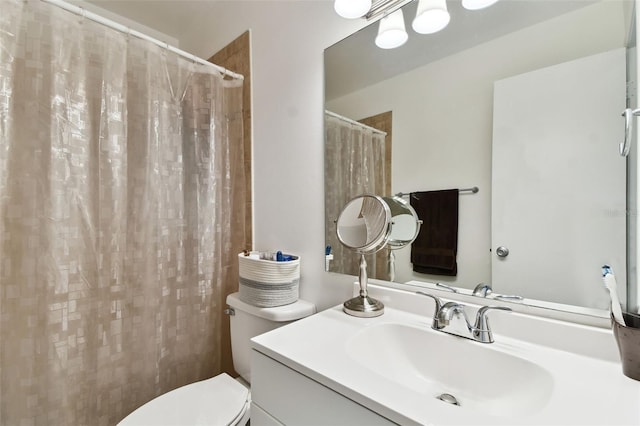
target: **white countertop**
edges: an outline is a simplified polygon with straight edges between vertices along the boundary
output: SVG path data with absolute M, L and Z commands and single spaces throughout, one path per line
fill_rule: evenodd
M 253 348 L 398 424 L 407 425 L 471 424 L 538 425 L 554 424 L 595 425 L 640 424 L 640 382 L 623 376 L 620 363 L 598 356 L 594 357 L 538 343 L 527 342 L 501 333 L 497 322 L 494 327 L 495 343 L 490 344 L 492 350 L 501 351 L 531 361 L 548 371 L 554 379 L 549 400 L 538 412 L 520 415 L 490 415 L 467 408 L 448 405 L 436 399 L 431 391 L 421 391 L 378 374 L 360 363 L 348 353 L 346 342 L 366 328 L 384 324 L 402 324 L 439 333 L 430 329 L 431 317 L 407 312 L 387 307 L 383 316 L 367 319 L 353 317 L 343 313 L 341 305 L 251 339 Z M 595 341 L 602 342 L 602 334 L 611 331 L 564 323 L 556 338 L 569 341 L 574 338 L 589 339 L 592 332 Z M 520 323 L 539 320 L 514 313 Z M 553 322 L 545 321 L 544 326 L 553 327 Z M 469 345 L 484 345 L 468 340 Z M 433 351 L 445 350 L 434 346 Z M 382 346 L 389 342 L 375 342 Z M 493 366 L 498 374 L 500 366 Z M 380 365 L 380 370 L 390 366 Z M 462 338 L 446 335 L 452 339 Z

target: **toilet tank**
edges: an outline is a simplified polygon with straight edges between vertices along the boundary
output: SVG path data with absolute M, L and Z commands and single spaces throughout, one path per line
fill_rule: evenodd
M 227 296 L 226 302 L 233 311 L 230 317 L 230 327 L 232 354 L 234 369 L 250 384 L 250 368 L 251 338 L 315 313 L 315 305 L 302 299 L 287 305 L 266 308 L 254 306 L 240 300 L 237 292 Z

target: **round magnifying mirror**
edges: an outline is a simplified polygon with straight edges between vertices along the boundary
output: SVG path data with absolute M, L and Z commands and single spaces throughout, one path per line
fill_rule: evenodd
M 384 247 L 387 242 L 391 232 L 391 212 L 389 206 L 381 197 L 372 195 L 361 195 L 351 200 L 342 210 L 336 222 L 336 229 L 338 240 L 348 248 L 354 250 L 360 254 L 359 279 L 360 290 L 359 295 L 343 303 L 343 311 L 350 315 L 369 318 L 382 315 L 384 311 L 383 303 L 368 296 L 367 287 L 368 279 L 367 275 L 365 254 L 373 253 Z
M 353 199 L 344 207 L 339 216 L 336 223 L 337 236 L 339 241 L 345 246 L 362 254 L 371 253 L 378 251 L 385 245 L 391 232 L 391 212 L 387 203 L 380 197 L 372 195 L 362 195 Z
M 407 201 L 397 196 L 392 197 L 383 197 L 383 199 L 390 209 L 392 226 L 390 235 L 387 242 L 390 249 L 400 249 L 412 243 L 418 235 L 422 221 L 418 218 L 417 214 L 411 205 Z

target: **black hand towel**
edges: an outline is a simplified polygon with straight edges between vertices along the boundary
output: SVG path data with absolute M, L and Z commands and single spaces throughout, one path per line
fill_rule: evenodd
M 456 263 L 458 228 L 458 208 L 459 192 L 457 188 L 448 190 L 417 192 L 411 193 L 410 203 L 423 223 L 416 239 L 412 244 L 411 261 L 415 272 L 438 275 L 457 276 L 457 261 Z

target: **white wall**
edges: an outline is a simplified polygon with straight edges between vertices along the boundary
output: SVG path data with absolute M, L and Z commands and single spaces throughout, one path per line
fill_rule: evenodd
M 626 33 L 618 24 L 623 21 L 623 4 L 618 2 L 604 2 L 572 12 L 499 38 L 366 88 L 327 103 L 328 109 L 356 120 L 389 110 L 393 111 L 392 193 L 479 186 L 478 194 L 460 195 L 457 277 L 430 276 L 414 273 L 411 269 L 409 248 L 396 251 L 396 281 L 405 282 L 414 279 L 445 282 L 471 289 L 481 282 L 491 282 L 491 157 L 493 102 L 493 85 L 495 81 L 525 72 L 624 46 Z M 590 24 L 599 20 L 603 23 L 595 32 Z
M 101 16 L 139 32 L 166 43 L 175 47 L 179 47 L 179 40 L 176 38 L 133 20 L 98 6 L 85 0 L 65 0 L 69 3 Z
M 254 215 L 255 248 L 267 250 L 279 249 L 302 255 L 300 297 L 315 302 L 320 310 L 351 298 L 351 278 L 324 272 L 324 238 L 323 143 L 323 50 L 364 25 L 364 20 L 352 21 L 340 18 L 334 13 L 332 1 L 306 1 L 248 1 L 212 2 L 212 25 L 195 29 L 191 36 L 180 40 L 181 48 L 204 58 L 208 57 L 246 30 L 251 29 L 252 58 Z

